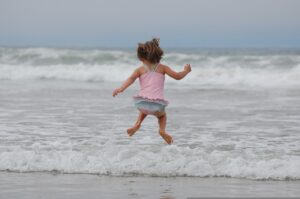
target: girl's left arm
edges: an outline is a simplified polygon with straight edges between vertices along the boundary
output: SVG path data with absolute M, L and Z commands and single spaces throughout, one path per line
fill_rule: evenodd
M 140 76 L 139 69 L 136 69 L 127 80 L 123 83 L 121 87 L 118 88 L 113 91 L 113 97 L 114 97 L 119 93 L 123 92 L 125 90 L 133 83 L 134 83 L 136 79 Z

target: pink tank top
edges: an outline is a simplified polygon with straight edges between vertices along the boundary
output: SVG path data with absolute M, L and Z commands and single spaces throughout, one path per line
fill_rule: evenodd
M 147 66 L 144 65 L 145 69 L 146 67 L 147 72 L 143 74 L 139 77 L 140 89 L 139 94 L 133 97 L 137 98 L 144 98 L 148 100 L 162 102 L 168 103 L 168 101 L 164 100 L 164 87 L 165 75 L 161 73 L 156 72 L 156 70 L 158 66 L 158 64 L 157 63 L 153 69 L 149 70 Z

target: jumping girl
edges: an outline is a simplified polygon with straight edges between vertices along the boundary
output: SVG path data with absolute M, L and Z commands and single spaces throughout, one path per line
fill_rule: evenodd
M 138 94 L 133 97 L 135 105 L 139 111 L 139 115 L 136 122 L 133 127 L 127 129 L 128 136 L 131 136 L 139 129 L 143 121 L 147 115 L 153 115 L 158 118 L 159 126 L 159 133 L 165 141 L 170 145 L 173 141 L 172 137 L 165 131 L 166 126 L 167 116 L 165 111 L 165 107 L 169 104 L 164 98 L 164 88 L 165 74 L 177 80 L 184 78 L 191 70 L 190 64 L 186 64 L 183 71 L 179 72 L 175 72 L 168 66 L 161 64 L 160 61 L 163 55 L 163 51 L 159 45 L 159 39 L 154 38 L 150 41 L 143 43 L 139 43 L 137 49 L 137 55 L 138 59 L 142 62 L 142 66 L 138 67 L 126 81 L 118 88 L 113 91 L 113 97 L 122 92 L 127 88 L 139 77 L 140 89 Z

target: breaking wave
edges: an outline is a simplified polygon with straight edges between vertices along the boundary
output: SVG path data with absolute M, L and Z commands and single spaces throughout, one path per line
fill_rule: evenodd
M 193 71 L 188 77 L 182 80 L 185 84 L 189 84 L 199 86 L 239 86 L 282 87 L 299 86 L 300 70 L 300 53 L 297 51 L 265 51 L 261 52 L 257 50 L 236 52 L 232 50 L 222 51 L 213 50 L 209 51 L 200 50 L 196 51 L 182 51 L 170 50 L 163 58 L 162 63 L 171 66 L 174 70 L 179 71 L 182 69 L 185 63 L 191 63 Z M 94 81 L 117 82 L 124 81 L 140 63 L 137 59 L 134 51 L 126 49 L 113 50 L 103 49 L 68 49 L 46 48 L 0 48 L 0 80 L 59 80 L 82 81 Z M 171 83 L 177 82 L 168 78 L 167 81 Z

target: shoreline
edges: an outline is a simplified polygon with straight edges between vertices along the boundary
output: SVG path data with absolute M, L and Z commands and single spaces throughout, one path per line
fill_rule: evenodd
M 187 178 L 208 179 L 231 179 L 239 180 L 260 181 L 264 182 L 271 181 L 279 182 L 290 181 L 299 181 L 300 183 L 300 179 L 287 178 L 283 179 L 267 178 L 263 179 L 257 178 L 259 179 L 252 178 L 224 176 L 191 176 L 185 175 L 171 176 L 163 176 L 146 174 L 142 174 L 136 173 L 138 174 L 131 173 L 127 173 L 119 175 L 113 174 L 105 174 L 95 173 L 75 172 L 67 172 L 52 170 L 54 171 L 18 171 L 12 170 L 6 169 L 8 170 L 0 170 L 0 174 L 3 173 L 27 174 L 47 174 L 55 176 L 60 175 L 88 175 L 102 177 L 106 177 L 127 178 L 133 177 L 150 178 Z
M 74 174 L 43 172 L 11 172 L 1 171 L 0 174 L 0 198 L 77 198 L 87 197 L 92 198 L 167 198 L 211 197 L 300 197 L 300 192 L 299 188 L 300 184 L 300 180 L 289 180 L 285 181 L 240 179 L 235 178 L 219 177 L 200 178 L 198 177 L 156 177 L 134 176 L 112 176 L 89 174 Z

